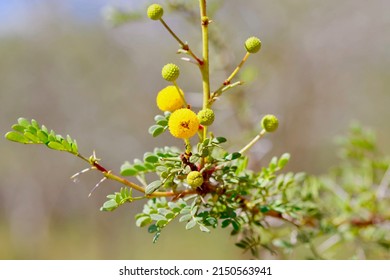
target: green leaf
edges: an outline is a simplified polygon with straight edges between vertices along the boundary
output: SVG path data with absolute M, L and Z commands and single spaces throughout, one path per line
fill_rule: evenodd
M 218 137 L 214 139 L 213 138 L 213 142 L 219 144 L 227 142 L 227 139 L 223 137 Z
M 152 219 L 148 216 L 144 216 L 139 218 L 136 220 L 136 226 L 139 227 L 143 227 L 151 223 L 152 221 Z
M 27 131 L 33 134 L 34 135 L 36 135 L 37 131 L 37 129 L 31 125 L 29 125 L 26 129 L 25 131 Z
M 275 169 L 277 165 L 277 157 L 273 157 L 271 160 L 271 162 L 269 164 L 269 168 L 271 169 Z
M 12 127 L 12 129 L 19 132 L 24 133 L 25 129 L 25 127 L 18 124 L 14 124 Z
M 160 229 L 154 224 L 153 224 L 149 226 L 148 231 L 150 233 L 154 233 L 158 231 Z
M 49 135 L 48 133 L 48 140 L 51 142 L 55 142 L 57 141 L 55 132 L 52 130 L 51 130 Z
M 151 134 L 154 138 L 155 137 L 159 135 L 164 132 L 165 128 L 163 126 L 159 125 L 152 125 L 149 129 L 148 131 L 150 135 Z
M 40 142 L 39 138 L 35 135 L 28 131 L 24 133 L 24 136 L 28 139 L 29 139 L 34 143 L 40 143 Z
M 47 130 L 46 126 L 42 125 L 41 128 L 41 130 L 47 134 L 49 134 L 48 129 Z
M 70 152 L 72 151 L 71 148 L 71 147 L 67 140 L 63 139 L 61 142 L 61 144 L 65 147 L 63 148 L 67 151 L 71 151 Z
M 187 223 L 185 227 L 187 231 L 188 230 L 191 229 L 196 225 L 196 221 L 193 219 L 191 220 Z
M 181 211 L 181 207 L 176 204 L 177 203 L 172 202 L 168 202 L 168 205 L 171 210 L 175 213 L 179 213 Z
M 161 232 L 159 231 L 157 231 L 154 236 L 152 242 L 155 243 L 157 242 L 160 236 Z
M 167 220 L 163 215 L 157 214 L 151 214 L 150 217 L 152 220 L 158 221 L 163 220 Z
M 18 120 L 18 124 L 26 128 L 30 125 L 30 123 L 27 119 L 23 118 L 19 118 Z
M 235 153 L 229 154 L 226 156 L 225 157 L 226 160 L 231 161 L 237 159 L 241 157 L 241 154 L 238 152 L 233 152 Z
M 191 156 L 189 160 L 190 160 L 191 163 L 195 163 L 199 161 L 200 157 L 198 154 L 195 154 Z
M 165 131 L 164 127 L 160 126 L 160 127 L 154 130 L 152 134 L 153 137 L 156 137 L 163 133 Z
M 153 135 L 154 130 L 158 129 L 158 128 L 162 126 L 156 125 L 151 125 L 153 126 L 149 127 L 148 131 L 150 135 L 151 133 Z
M 48 134 L 45 132 L 41 130 L 40 129 L 37 133 L 37 137 L 39 138 L 41 142 L 46 143 L 48 142 Z
M 187 214 L 182 216 L 181 216 L 179 220 L 179 222 L 183 222 L 188 221 L 192 218 L 192 215 L 191 214 Z
M 210 142 L 210 140 L 211 139 L 207 138 L 203 141 L 202 145 L 203 143 L 203 146 L 208 146 Z
M 14 131 L 12 131 L 5 134 L 5 138 L 10 141 L 16 142 L 24 144 L 34 143 L 32 141 L 27 138 L 23 135 L 18 132 Z
M 34 119 L 31 120 L 31 124 L 36 130 L 40 130 L 40 127 L 38 122 Z
M 152 163 L 157 163 L 159 161 L 159 157 L 149 152 L 148 152 L 144 154 L 144 158 L 143 158 L 145 162 Z
M 278 162 L 278 167 L 281 169 L 289 162 L 290 158 L 290 154 L 286 153 L 284 153 L 280 158 Z
M 191 211 L 192 216 L 195 216 L 197 212 L 199 207 L 197 206 L 196 206 L 192 208 Z
M 166 120 L 166 117 L 161 115 L 156 115 L 154 118 L 155 121 L 157 122 L 162 120 Z
M 230 225 L 231 221 L 230 219 L 226 219 L 222 221 L 221 227 L 224 228 L 225 228 Z
M 134 168 L 133 167 L 127 160 L 121 167 L 120 170 L 120 174 L 123 176 L 134 176 L 138 174 L 138 171 Z
M 145 195 L 146 193 L 147 195 L 151 194 L 161 187 L 162 186 L 162 182 L 163 181 L 157 180 L 152 182 L 146 187 L 145 191 Z
M 191 210 L 190 206 L 188 206 L 184 208 L 180 211 L 180 214 L 184 215 L 189 214 L 190 214 Z
M 210 152 L 209 148 L 204 148 L 206 149 L 203 149 L 201 153 L 201 157 L 205 157 L 209 156 Z
M 156 124 L 164 127 L 168 125 L 168 122 L 165 118 L 164 120 L 160 120 L 156 122 Z
M 209 229 L 205 226 L 201 224 L 200 223 L 199 227 L 202 232 L 204 232 L 209 233 L 210 231 L 210 229 Z
M 72 153 L 73 153 L 77 155 L 78 153 L 78 146 L 76 141 L 74 139 L 72 145 L 71 143 Z
M 161 228 L 165 226 L 168 222 L 167 220 L 160 220 L 156 222 L 156 225 Z
M 175 217 L 175 214 L 172 212 L 168 213 L 164 216 L 169 220 L 172 219 Z
M 53 142 L 49 142 L 47 145 L 49 148 L 60 151 L 64 151 L 65 150 L 63 145 L 57 142 L 51 141 Z
M 133 168 L 134 168 L 140 172 L 146 171 L 146 169 L 143 163 L 143 161 L 142 163 L 139 159 L 135 159 L 134 161 Z
M 241 226 L 240 225 L 237 221 L 233 220 L 232 219 L 231 223 L 235 231 L 239 231 Z
M 112 211 L 114 210 L 119 206 L 115 200 L 109 200 L 107 201 L 103 204 L 103 205 L 100 210 L 103 211 Z
M 270 209 L 268 206 L 264 205 L 263 205 L 259 207 L 261 212 L 261 213 L 265 213 L 271 210 Z

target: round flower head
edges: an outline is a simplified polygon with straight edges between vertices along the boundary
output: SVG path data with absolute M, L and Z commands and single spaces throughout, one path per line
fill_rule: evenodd
M 174 82 L 179 77 L 180 71 L 179 67 L 177 65 L 170 63 L 168 64 L 166 64 L 162 69 L 162 77 L 166 80 L 172 82 Z
M 255 37 L 249 37 L 245 42 L 245 46 L 246 50 L 250 53 L 257 53 L 261 48 L 261 42 L 259 38 Z
M 160 20 L 162 17 L 164 12 L 163 7 L 157 4 L 153 4 L 149 6 L 147 10 L 147 15 L 150 19 L 155 20 Z
M 199 111 L 197 115 L 200 123 L 202 125 L 209 126 L 213 123 L 215 118 L 215 114 L 214 114 L 213 110 L 206 108 L 208 109 L 204 109 L 200 111 Z
M 173 112 L 169 118 L 168 126 L 171 134 L 175 137 L 184 139 L 188 139 L 196 134 L 199 128 L 199 121 L 196 114 L 191 110 L 186 108 L 182 108 L 177 110 Z
M 184 102 L 183 98 L 184 94 L 182 90 L 180 88 L 181 96 L 180 94 L 175 86 L 167 86 L 158 93 L 156 100 L 157 105 L 160 110 L 164 111 L 168 111 L 172 112 L 183 107 L 184 106 Z
M 202 185 L 204 181 L 203 177 L 201 173 L 197 171 L 191 171 L 187 176 L 187 182 L 191 187 L 196 188 L 201 186 Z
M 279 122 L 277 118 L 273 115 L 267 115 L 265 116 L 264 116 L 261 122 L 261 125 L 263 129 L 267 132 L 273 132 L 278 128 Z

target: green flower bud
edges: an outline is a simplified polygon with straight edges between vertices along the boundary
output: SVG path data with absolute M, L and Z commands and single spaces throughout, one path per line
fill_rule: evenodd
M 147 10 L 147 15 L 150 19 L 155 20 L 160 20 L 162 18 L 164 11 L 162 7 L 158 4 L 153 4 L 149 6 Z
M 171 82 L 176 81 L 180 74 L 180 70 L 178 66 L 174 64 L 170 63 L 168 64 L 166 64 L 162 69 L 162 77 L 166 80 Z
M 267 132 L 273 132 L 278 128 L 279 122 L 276 116 L 272 115 L 267 115 L 265 116 L 264 116 L 261 122 L 261 125 L 263 129 Z
M 246 50 L 250 53 L 257 53 L 261 48 L 261 42 L 259 38 L 255 37 L 249 37 L 245 42 L 245 46 Z
M 187 176 L 187 182 L 191 187 L 195 188 L 200 187 L 203 183 L 204 180 L 202 174 L 200 172 L 196 171 L 191 171 Z
M 198 115 L 199 122 L 200 124 L 205 126 L 209 126 L 213 123 L 215 118 L 215 114 L 214 114 L 213 110 L 206 108 L 208 109 L 204 109 L 198 112 L 197 117 Z

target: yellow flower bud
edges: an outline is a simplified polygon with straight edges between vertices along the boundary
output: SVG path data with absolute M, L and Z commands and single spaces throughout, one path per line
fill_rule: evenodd
M 200 124 L 205 126 L 209 126 L 213 123 L 215 118 L 215 114 L 214 114 L 213 110 L 206 108 L 208 109 L 204 109 L 200 111 L 199 111 L 197 115 L 199 120 Z
M 180 70 L 178 66 L 172 63 L 168 63 L 170 64 L 166 64 L 162 69 L 162 77 L 166 80 L 172 82 L 176 81 L 180 74 Z
M 202 185 L 204 181 L 203 177 L 201 173 L 197 171 L 191 171 L 187 176 L 187 182 L 191 187 L 196 188 L 201 186 Z
M 278 128 L 279 122 L 276 116 L 272 115 L 267 115 L 265 116 L 264 116 L 261 122 L 261 125 L 263 129 L 267 132 L 273 132 Z
M 245 46 L 246 50 L 250 53 L 257 53 L 261 48 L 261 42 L 259 38 L 255 37 L 249 37 L 245 42 Z
M 155 20 L 160 20 L 162 18 L 164 11 L 161 5 L 157 4 L 153 4 L 149 6 L 147 10 L 147 15 L 150 19 Z

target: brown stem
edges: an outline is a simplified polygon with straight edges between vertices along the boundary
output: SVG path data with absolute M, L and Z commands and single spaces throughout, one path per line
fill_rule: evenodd
M 94 159 L 95 158 L 89 159 L 86 158 L 80 154 L 76 155 L 83 160 L 87 162 L 97 170 L 99 171 L 108 179 L 116 181 L 122 184 L 138 191 L 145 194 L 145 188 L 127 180 L 127 179 L 115 174 L 98 163 L 98 160 Z M 160 197 L 173 197 L 174 200 L 180 198 L 187 196 L 187 195 L 196 193 L 196 191 L 194 190 L 183 190 L 185 191 L 177 192 L 172 192 L 174 191 L 166 192 L 155 192 L 149 195 L 146 195 L 147 198 Z

